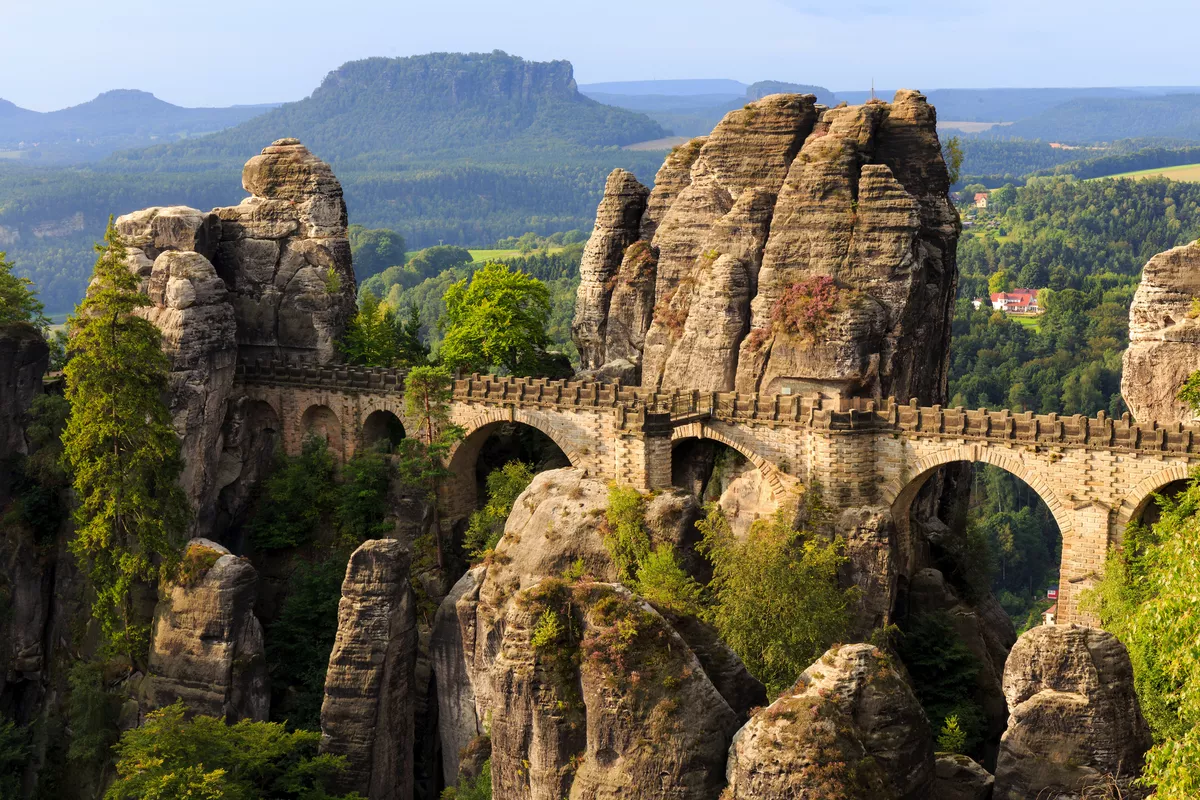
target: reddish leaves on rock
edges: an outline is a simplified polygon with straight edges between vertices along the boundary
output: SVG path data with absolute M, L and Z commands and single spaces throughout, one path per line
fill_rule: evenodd
M 788 334 L 808 337 L 817 334 L 825 327 L 836 308 L 840 293 L 832 277 L 821 275 L 790 285 L 771 307 L 771 319 L 775 330 Z

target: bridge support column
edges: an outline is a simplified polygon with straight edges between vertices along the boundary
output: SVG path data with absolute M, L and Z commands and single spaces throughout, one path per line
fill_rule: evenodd
M 1103 574 L 1109 547 L 1111 511 L 1101 505 L 1090 503 L 1079 508 L 1066 510 L 1060 515 L 1070 520 L 1070 529 L 1062 530 L 1063 546 L 1057 604 L 1058 608 L 1056 621 L 1061 624 L 1074 623 L 1099 627 L 1099 621 L 1092 612 L 1081 608 L 1081 602 L 1086 591 L 1094 587 Z
M 616 443 L 616 479 L 618 484 L 635 488 L 643 492 L 665 489 L 671 487 L 672 467 L 672 445 L 669 431 L 664 435 L 646 433 L 640 436 L 620 436 Z

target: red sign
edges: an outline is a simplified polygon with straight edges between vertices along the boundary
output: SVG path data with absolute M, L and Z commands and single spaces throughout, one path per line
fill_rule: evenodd
M 1047 599 L 1053 600 L 1057 600 L 1058 596 L 1058 592 L 1057 588 L 1047 590 Z

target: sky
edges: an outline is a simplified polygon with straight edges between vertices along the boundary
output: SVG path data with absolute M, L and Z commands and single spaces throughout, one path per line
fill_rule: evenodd
M 1200 6 L 1195 0 L 912 0 L 515 0 L 215 0 L 201 5 L 167 0 L 0 0 L 0 98 L 41 112 L 78 104 L 108 89 L 141 89 L 184 106 L 219 106 L 296 100 L 309 95 L 327 73 L 347 61 L 374 56 L 404 56 L 436 51 L 505 51 L 532 60 L 569 59 L 579 83 L 645 79 L 731 78 L 748 83 L 768 79 L 820 85 L 833 90 L 904 87 L 925 90 L 954 87 L 1199 85 L 1200 65 L 1193 53 Z

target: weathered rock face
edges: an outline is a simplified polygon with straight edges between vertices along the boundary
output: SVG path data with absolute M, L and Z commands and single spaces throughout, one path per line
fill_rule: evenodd
M 373 800 L 408 800 L 413 796 L 414 684 L 417 644 L 415 600 L 409 582 L 410 555 L 398 540 L 365 541 L 350 557 L 339 605 L 338 632 L 330 658 L 321 713 L 321 751 L 347 757 L 348 766 L 342 782 L 344 791 L 358 791 Z
M 968 756 L 946 753 L 938 753 L 936 757 L 935 770 L 936 770 L 933 800 L 989 800 L 992 796 L 994 777 Z
M 834 647 L 802 674 L 794 689 L 757 714 L 738 732 L 729 753 L 727 796 L 732 800 L 766 800 L 825 797 L 823 786 L 837 786 L 839 797 L 873 800 L 917 800 L 930 797 L 934 779 L 934 761 L 929 724 L 913 692 L 881 652 L 868 644 Z
M 1143 423 L 1192 422 L 1197 415 L 1175 396 L 1187 378 L 1200 368 L 1200 320 L 1193 310 L 1193 303 L 1200 298 L 1200 240 L 1156 255 L 1146 264 L 1130 310 L 1130 345 L 1124 354 L 1121 390 L 1123 398 L 1137 421 Z
M 42 378 L 48 366 L 49 350 L 43 337 L 35 327 L 25 324 L 0 325 L 0 451 L 6 455 L 29 453 L 24 431 L 25 416 L 35 397 L 42 392 Z M 0 472 L 0 504 L 7 500 L 7 477 Z
M 457 749 L 478 735 L 490 719 L 493 796 L 538 798 L 715 797 L 720 791 L 722 769 L 729 740 L 748 707 L 762 703 L 766 695 L 727 648 L 697 621 L 672 619 L 635 599 L 614 581 L 617 573 L 600 537 L 609 489 L 573 468 L 540 473 L 516 502 L 492 562 L 467 573 L 439 612 L 434 634 L 434 668 L 437 679 L 445 774 L 449 782 L 458 771 Z M 695 498 L 681 492 L 660 494 L 646 507 L 646 525 L 655 541 L 686 545 L 697 513 Z M 544 619 L 549 614 L 562 628 L 547 638 Z M 619 641 L 618 624 L 637 628 L 626 642 Z M 568 571 L 584 578 L 562 579 Z
M 998 800 L 1013 800 L 1046 795 L 1068 798 L 1079 797 L 1088 787 L 1103 786 L 1107 775 L 1127 786 L 1139 773 L 1151 739 L 1134 690 L 1132 667 L 1125 647 L 1111 634 L 1097 629 L 1071 625 L 1035 627 L 1021 636 L 1013 648 L 1004 671 L 1004 690 L 1011 714 L 997 762 L 994 797 Z
M 237 354 L 236 325 L 230 294 L 210 261 L 219 240 L 220 220 L 216 215 L 185 207 L 150 208 L 118 218 L 115 225 L 128 245 L 128 264 L 142 276 L 144 289 L 153 304 L 138 311 L 162 331 L 163 348 L 171 360 L 169 404 L 175 429 L 181 439 L 184 468 L 180 481 L 195 513 L 194 531 L 199 534 L 211 533 L 218 485 L 218 459 L 223 446 L 222 423 L 232 391 Z
M 605 362 L 604 345 L 610 304 L 617 273 L 626 249 L 636 241 L 649 192 L 631 173 L 618 168 L 609 176 L 597 214 L 594 231 L 586 246 L 580 265 L 579 301 L 572 329 L 584 369 L 597 369 Z
M 262 628 L 253 612 L 257 586 L 257 573 L 247 560 L 231 555 L 225 547 L 205 539 L 193 539 L 187 546 L 184 571 L 178 582 L 162 585 L 154 617 L 149 660 L 150 676 L 143 683 L 145 698 L 151 709 L 182 700 L 192 712 L 234 721 L 242 719 L 267 720 L 269 697 Z
M 355 283 L 347 234 L 347 215 L 341 187 L 330 168 L 295 139 L 280 139 L 245 164 L 242 186 L 252 195 L 237 206 L 215 210 L 221 221 L 221 238 L 213 263 L 233 293 L 240 351 L 244 358 L 283 357 L 325 363 L 337 360 L 336 341 L 355 308 Z
M 283 358 L 321 364 L 337 361 L 336 342 L 354 310 L 356 290 L 347 235 L 347 216 L 341 188 L 330 167 L 293 139 L 282 139 L 245 164 L 242 185 L 253 195 L 237 206 L 205 212 L 181 206 L 145 209 L 120 217 L 115 225 L 129 247 L 128 264 L 139 276 L 153 305 L 140 311 L 162 330 L 164 348 L 172 360 L 170 405 L 176 430 L 181 438 L 185 466 L 181 481 L 195 514 L 194 534 L 214 535 L 242 513 L 252 487 L 270 459 L 279 422 L 232 392 L 237 358 Z
M 606 244 L 595 249 L 589 270 L 616 285 L 610 297 L 580 286 L 576 320 L 587 320 L 586 331 L 607 330 L 602 352 L 597 337 L 576 327 L 577 344 L 588 349 L 587 367 L 622 358 L 641 366 L 641 385 L 699 389 L 915 397 L 927 403 L 944 400 L 951 311 L 957 276 L 955 251 L 960 222 L 948 198 L 949 181 L 936 133 L 935 113 L 920 94 L 901 90 L 892 102 L 825 109 L 810 95 L 773 95 L 730 113 L 710 135 L 670 154 L 647 201 L 638 195 L 616 212 L 619 193 L 606 194 L 596 231 Z M 641 212 L 639 240 L 621 249 L 608 221 Z

